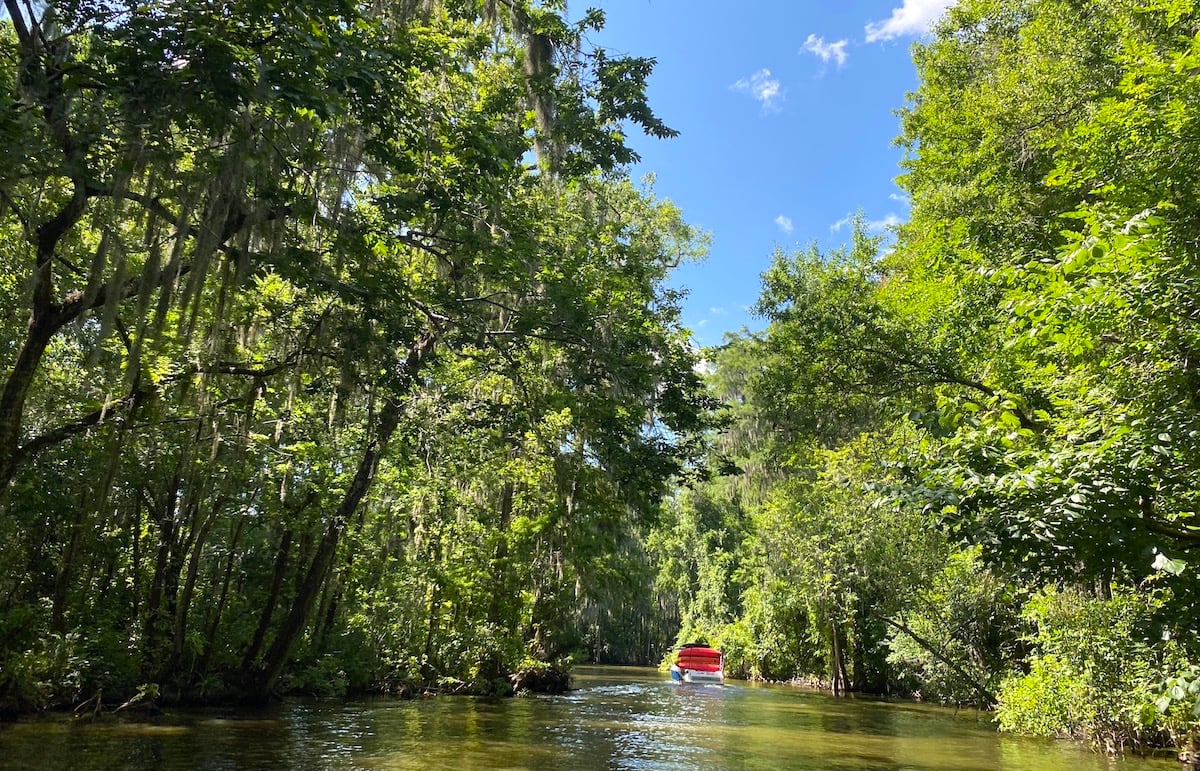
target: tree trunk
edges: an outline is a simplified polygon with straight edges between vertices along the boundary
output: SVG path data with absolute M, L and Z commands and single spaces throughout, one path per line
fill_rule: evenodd
M 330 570 L 342 532 L 368 492 L 383 451 L 399 423 L 401 407 L 397 397 L 390 397 L 380 414 L 379 425 L 374 437 L 366 446 L 352 482 L 336 512 L 331 518 L 290 608 L 251 685 L 251 698 L 258 700 L 268 699 L 294 647 L 310 618 Z
M 24 405 L 35 376 L 51 339 L 59 328 L 35 308 L 32 314 L 26 339 L 0 394 L 0 494 L 7 490 L 16 472 L 24 417 Z
M 147 678 L 151 678 L 158 670 L 152 663 L 157 659 L 157 646 L 163 620 L 161 616 L 164 596 L 173 592 L 167 585 L 169 581 L 171 549 L 174 544 L 176 519 L 175 510 L 177 502 L 180 479 L 177 473 L 170 482 L 170 489 L 166 491 L 164 502 L 157 512 L 156 518 L 159 526 L 159 544 L 155 560 L 155 566 L 148 597 L 144 625 L 145 633 L 143 645 L 143 670 Z M 149 509 L 154 512 L 156 508 L 150 501 Z
M 63 548 L 61 556 L 62 563 L 56 581 L 52 601 L 51 630 L 60 634 L 66 631 L 65 610 L 68 598 L 70 585 L 78 557 L 79 547 L 84 516 L 84 502 L 81 497 L 79 504 L 73 513 L 72 520 L 68 528 L 69 536 L 66 544 Z
M 141 543 L 142 495 L 133 495 L 132 508 L 133 506 L 132 521 L 131 568 L 132 581 L 131 586 L 132 598 L 129 618 L 136 620 L 139 616 L 142 589 L 141 572 Z
M 177 605 L 173 650 L 174 666 L 182 666 L 189 612 L 198 576 L 204 548 L 207 542 L 208 534 L 219 515 L 220 510 L 224 505 L 224 499 L 213 502 L 212 510 L 198 529 L 191 548 L 188 560 L 187 572 Z
M 1200 771 L 1200 731 L 1196 730 L 1192 730 L 1189 734 L 1185 742 L 1183 742 L 1178 758 L 1182 767 L 1188 771 Z
M 235 523 L 229 543 L 228 553 L 223 573 L 219 595 L 214 608 L 212 620 L 208 628 L 205 644 L 201 658 L 197 666 L 197 670 L 202 677 L 207 674 L 208 668 L 215 651 L 219 629 L 231 582 L 236 553 L 236 549 L 245 520 L 244 516 L 239 516 Z
M 342 575 L 335 566 L 331 564 L 322 588 L 313 618 L 315 619 L 310 634 L 310 652 L 320 655 L 325 652 L 325 639 L 331 628 L 336 615 Z
M 329 572 L 342 532 L 354 516 L 372 484 L 380 459 L 400 421 L 402 410 L 400 393 L 394 393 L 386 398 L 374 436 L 366 445 L 352 481 L 337 510 L 331 518 L 293 603 L 251 684 L 249 697 L 259 700 L 268 699 L 296 643 L 308 622 Z M 436 347 L 439 337 L 437 331 L 427 331 L 410 347 L 403 368 L 404 382 L 402 391 L 413 387 L 420 370 Z
M 249 673 L 254 665 L 264 643 L 281 590 L 287 569 L 293 535 L 292 528 L 283 531 L 277 551 L 272 580 L 256 631 L 243 659 L 242 667 L 243 673 Z
M 857 693 L 864 693 L 870 690 L 867 676 L 866 657 L 866 651 L 868 647 L 869 631 L 865 608 L 866 604 L 860 599 L 855 604 L 852 629 L 854 641 L 851 657 L 852 672 L 851 690 Z
M 345 561 L 338 575 L 328 601 L 322 614 L 324 619 L 318 633 L 319 646 L 323 646 L 326 638 L 333 630 L 337 616 L 352 570 L 356 553 L 356 549 L 348 549 Z M 365 509 L 360 507 L 351 534 L 360 534 L 365 524 Z
M 508 631 L 509 617 L 507 603 L 511 601 L 511 593 L 507 588 L 508 564 L 508 533 L 514 501 L 514 485 L 512 481 L 507 481 L 502 485 L 498 527 L 498 539 L 492 561 L 492 589 L 487 618 L 492 629 Z M 498 684 L 506 675 L 503 650 L 493 650 L 481 674 L 481 680 L 490 681 L 489 690 L 493 687 L 500 691 Z
M 426 620 L 425 641 L 420 675 L 428 681 L 434 680 L 438 673 L 438 664 L 434 659 L 434 643 L 439 630 L 438 615 L 441 605 L 440 585 L 436 582 L 431 582 L 428 594 L 427 607 L 428 611 Z
M 846 664 L 846 657 L 847 637 L 844 628 L 840 625 L 835 625 L 833 630 L 836 648 L 838 652 L 835 662 L 837 666 L 837 678 L 839 683 L 839 687 L 835 692 L 842 694 L 850 693 L 850 679 L 847 673 Z
M 841 672 L 845 670 L 841 662 L 842 654 L 837 626 L 831 624 L 831 683 L 832 691 L 835 695 L 839 695 L 845 691 L 841 677 Z
M 851 681 L 850 688 L 853 692 L 860 693 L 866 692 L 867 688 L 865 658 L 863 640 L 861 636 L 861 629 L 859 634 L 855 636 L 855 643 L 852 647 L 851 656 Z

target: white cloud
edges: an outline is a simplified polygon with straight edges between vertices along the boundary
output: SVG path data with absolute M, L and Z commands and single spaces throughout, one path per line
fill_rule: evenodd
M 871 234 L 880 234 L 887 230 L 900 224 L 902 221 L 900 217 L 894 213 L 889 213 L 880 220 L 870 220 L 865 223 L 866 231 Z M 835 233 L 840 231 L 854 222 L 855 218 L 854 214 L 848 214 L 830 226 L 830 231 Z
M 892 193 L 888 195 L 889 199 L 903 204 L 907 206 L 911 205 L 910 199 L 906 195 L 897 193 Z
M 724 316 L 728 314 L 728 312 L 725 308 L 721 307 L 714 307 L 709 308 L 708 310 L 711 315 L 720 316 Z
M 865 28 L 867 43 L 889 40 L 903 36 L 925 34 L 940 19 L 947 9 L 955 4 L 958 0 L 903 0 L 903 6 L 893 9 L 890 18 L 883 21 L 869 22 Z
M 788 217 L 781 214 L 775 218 L 774 223 L 784 232 L 790 235 L 793 231 L 793 221 Z
M 771 77 L 770 69 L 763 68 L 746 78 L 741 78 L 729 88 L 733 90 L 746 92 L 762 104 L 764 112 L 778 110 L 778 102 L 784 101 L 785 94 L 779 80 Z
M 834 60 L 839 68 L 843 66 L 847 59 L 846 47 L 849 41 L 845 39 L 828 43 L 821 37 L 811 33 L 803 44 L 802 52 L 812 53 L 826 63 Z
M 900 219 L 895 213 L 888 213 L 883 219 L 869 221 L 866 226 L 869 233 L 877 234 L 885 231 L 902 223 Z

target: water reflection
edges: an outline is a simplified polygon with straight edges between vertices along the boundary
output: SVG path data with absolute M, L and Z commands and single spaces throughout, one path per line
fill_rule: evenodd
M 187 711 L 145 721 L 107 719 L 81 725 L 58 718 L 0 727 L 0 768 L 57 769 L 277 769 L 281 768 L 376 769 L 822 769 L 988 770 L 1055 771 L 1178 769 L 1171 760 L 1108 760 L 1074 744 L 999 737 L 985 716 L 914 704 L 841 699 L 779 687 L 675 685 L 653 670 L 586 668 L 577 673 L 576 690 L 563 696 L 493 700 L 450 697 L 426 700 L 294 701 L 264 712 Z

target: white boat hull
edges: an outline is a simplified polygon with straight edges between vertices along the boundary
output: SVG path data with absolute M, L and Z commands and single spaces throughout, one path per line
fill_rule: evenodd
M 706 671 L 681 669 L 676 665 L 672 665 L 671 670 L 672 679 L 677 682 L 696 684 L 723 684 L 724 676 L 722 671 Z
M 723 684 L 724 677 L 722 672 L 704 672 L 700 671 L 686 670 L 683 674 L 683 681 L 689 683 Z

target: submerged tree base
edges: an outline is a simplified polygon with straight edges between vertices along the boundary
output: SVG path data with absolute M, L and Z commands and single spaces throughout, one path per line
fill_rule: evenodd
M 569 670 L 566 666 L 555 663 L 539 663 L 521 668 L 510 676 L 514 692 L 518 694 L 531 693 L 561 694 L 570 688 L 570 675 Z

